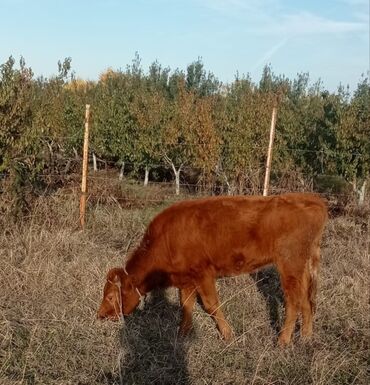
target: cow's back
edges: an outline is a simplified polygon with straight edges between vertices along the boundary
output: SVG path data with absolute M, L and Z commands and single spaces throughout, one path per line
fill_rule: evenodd
M 215 197 L 181 202 L 171 206 L 156 216 L 149 226 L 146 236 L 153 255 L 161 267 L 173 272 L 177 272 L 213 268 L 220 275 L 232 274 L 254 270 L 273 261 L 276 256 L 283 253 L 295 253 L 299 247 L 305 247 L 320 236 L 327 217 L 325 204 L 318 196 L 311 194 L 285 194 L 279 196 L 263 197 L 257 196 Z

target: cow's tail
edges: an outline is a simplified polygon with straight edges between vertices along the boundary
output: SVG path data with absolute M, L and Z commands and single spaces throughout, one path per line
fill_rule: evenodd
M 318 281 L 318 272 L 319 268 L 320 256 L 319 250 L 318 250 L 311 256 L 308 262 L 308 297 L 311 307 L 312 313 L 315 313 L 316 309 L 316 301 Z

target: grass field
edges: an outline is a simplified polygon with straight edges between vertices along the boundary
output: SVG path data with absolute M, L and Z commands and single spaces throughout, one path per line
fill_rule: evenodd
M 195 331 L 183 341 L 176 334 L 180 311 L 176 289 L 152 293 L 143 309 L 126 318 L 125 324 L 97 321 L 95 316 L 101 298 L 105 275 L 109 268 L 121 264 L 128 251 L 137 243 L 148 221 L 165 205 L 124 208 L 115 203 L 90 206 L 86 231 L 82 232 L 77 227 L 78 196 L 60 194 L 38 199 L 31 217 L 17 225 L 2 217 L 0 227 L 0 384 L 212 384 L 331 384 L 368 384 L 369 334 L 369 225 L 367 217 L 341 216 L 330 220 L 326 229 L 322 246 L 322 260 L 314 339 L 309 343 L 303 343 L 296 337 L 293 345 L 283 350 L 276 346 L 276 332 L 283 315 L 282 297 L 276 271 L 269 269 L 254 275 L 218 280 L 218 287 L 225 313 L 235 332 L 235 339 L 229 345 L 221 341 L 211 318 L 197 304 L 194 316 Z

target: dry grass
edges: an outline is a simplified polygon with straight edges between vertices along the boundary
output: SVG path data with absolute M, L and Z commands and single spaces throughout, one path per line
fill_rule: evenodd
M 220 340 L 213 323 L 198 304 L 194 316 L 195 332 L 183 341 L 175 337 L 180 314 L 177 295 L 174 289 L 153 293 L 148 300 L 145 309 L 127 318 L 125 325 L 95 321 L 95 314 L 100 300 L 105 273 L 110 267 L 121 264 L 124 253 L 137 242 L 149 220 L 161 207 L 147 207 L 127 210 L 115 205 L 90 207 L 89 222 L 85 233 L 77 229 L 77 196 L 53 196 L 39 201 L 31 218 L 18 225 L 11 225 L 3 219 L 0 227 L 0 384 L 7 384 L 267 384 L 368 384 L 367 367 L 369 332 L 368 284 L 369 258 L 369 240 L 368 227 L 357 223 L 351 217 L 339 217 L 330 221 L 325 234 L 317 317 L 315 324 L 315 335 L 312 342 L 304 343 L 297 339 L 292 347 L 282 350 L 276 347 L 276 330 L 283 314 L 282 298 L 276 273 L 271 269 L 255 275 L 219 280 L 218 285 L 225 312 L 235 331 L 235 339 L 229 345 Z

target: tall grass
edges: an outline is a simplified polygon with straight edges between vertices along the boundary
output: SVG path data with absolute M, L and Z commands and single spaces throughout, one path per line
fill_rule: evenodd
M 329 221 L 323 242 L 318 307 L 313 341 L 305 343 L 296 338 L 292 346 L 282 351 L 276 345 L 276 331 L 281 323 L 284 309 L 277 274 L 272 268 L 254 275 L 218 280 L 218 287 L 225 313 L 235 332 L 234 340 L 227 344 L 220 340 L 211 318 L 197 304 L 194 315 L 195 331 L 182 341 L 176 334 L 180 315 L 178 296 L 175 289 L 151 293 L 143 310 L 134 312 L 124 323 L 98 322 L 95 316 L 101 297 L 106 272 L 110 267 L 120 265 L 125 256 L 138 241 L 148 222 L 162 206 L 146 206 L 126 209 L 115 203 L 91 206 L 86 230 L 82 233 L 78 228 L 78 199 L 72 195 L 56 195 L 38 200 L 30 217 L 17 225 L 2 218 L 0 223 L 0 384 L 264 384 L 368 384 L 366 360 L 369 354 L 369 312 L 368 299 L 369 243 L 368 222 L 348 216 L 338 217 Z

